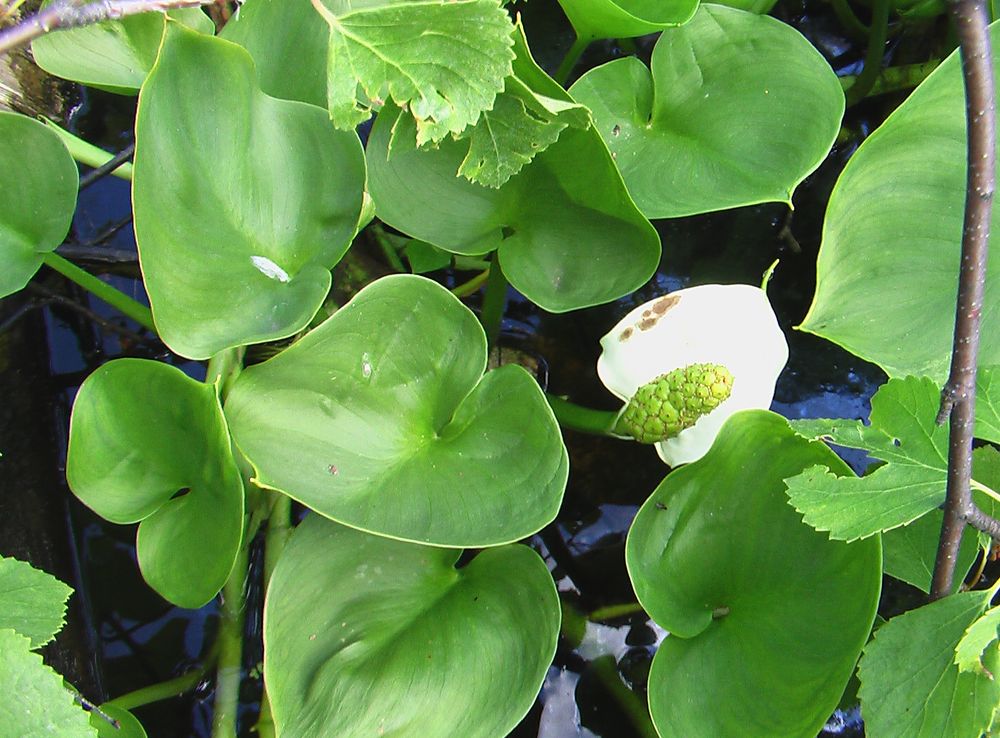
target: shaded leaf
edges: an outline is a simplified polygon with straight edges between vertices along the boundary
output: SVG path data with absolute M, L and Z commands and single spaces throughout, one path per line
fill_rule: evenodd
M 282 554 L 268 590 L 265 613 L 265 679 L 278 734 L 300 738 L 369 738 L 376 735 L 450 736 L 485 738 L 507 735 L 532 705 L 554 654 L 559 631 L 560 606 L 552 578 L 538 554 L 520 544 L 485 550 L 456 572 L 459 552 L 378 538 L 336 524 L 312 514 L 296 530 Z
M 882 537 L 883 553 L 883 569 L 885 573 L 909 584 L 929 594 L 943 520 L 943 511 L 934 509 L 908 524 L 883 533 Z M 979 550 L 978 537 L 975 530 L 967 527 L 963 533 L 955 566 L 953 591 L 957 591 L 962 585 L 966 574 L 976 559 Z
M 142 725 L 129 711 L 112 704 L 100 705 L 101 712 L 118 722 L 117 727 L 95 712 L 91 712 L 90 725 L 97 730 L 97 738 L 147 738 L 147 734 Z
M 0 258 L 4 262 L 0 274 L 0 298 L 23 288 L 41 266 L 45 253 L 53 251 L 68 234 L 76 204 L 79 170 L 58 135 L 39 122 L 19 114 L 0 111 L 0 174 L 4 196 L 0 200 Z
M 157 56 L 167 17 L 209 36 L 214 33 L 214 24 L 201 8 L 172 9 L 166 13 L 154 12 L 129 15 L 117 20 L 111 20 L 75 28 L 58 30 L 41 36 L 32 42 L 32 54 L 37 64 L 52 75 L 122 94 L 135 94 L 143 83 Z
M 671 26 L 683 24 L 691 18 L 698 6 L 698 0 L 560 0 L 560 4 L 571 22 L 578 38 L 594 40 L 601 38 L 629 38 L 657 32 Z
M 78 393 L 71 418 L 66 474 L 71 489 L 84 504 L 109 521 L 121 524 L 138 522 L 137 555 L 144 578 L 162 596 L 181 607 L 198 608 L 214 598 L 227 579 L 242 540 L 244 502 L 242 480 L 231 453 L 229 436 L 214 387 L 192 380 L 173 366 L 148 360 L 118 359 L 100 367 L 85 380 Z

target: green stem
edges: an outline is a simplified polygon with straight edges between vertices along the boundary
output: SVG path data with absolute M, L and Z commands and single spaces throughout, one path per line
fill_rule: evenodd
M 460 298 L 466 297 L 478 291 L 483 284 L 489 279 L 490 268 L 487 268 L 469 280 L 451 289 L 452 294 Z
M 43 262 L 50 267 L 90 292 L 139 324 L 156 333 L 155 327 L 150 309 L 54 252 L 48 252 L 43 255 Z
M 922 63 L 889 67 L 882 70 L 868 92 L 868 97 L 911 89 L 917 86 L 925 79 L 940 65 L 941 61 L 937 59 Z M 858 76 L 846 76 L 839 79 L 845 91 L 850 90 L 856 83 L 859 78 Z
M 77 161 L 88 166 L 95 168 L 99 167 L 112 159 L 115 155 L 83 140 L 49 120 L 40 119 L 58 134 L 62 139 L 72 157 Z M 124 180 L 131 181 L 133 172 L 132 163 L 126 162 L 115 169 L 111 174 Z
M 265 591 L 285 545 L 293 529 L 291 523 L 291 499 L 282 493 L 273 493 L 270 515 L 268 519 L 268 525 L 265 536 L 264 585 Z M 274 738 L 275 730 L 266 685 L 261 700 L 258 718 L 254 731 L 263 738 Z
M 615 659 L 610 655 L 605 655 L 591 661 L 591 667 L 600 680 L 619 704 L 637 732 L 643 738 L 659 738 L 653 725 L 646 706 L 642 703 L 637 695 L 626 686 L 620 677 Z
M 864 24 L 859 20 L 850 7 L 848 0 L 831 0 L 831 6 L 834 12 L 847 34 L 855 41 L 865 41 L 869 36 L 869 27 Z
M 589 46 L 592 40 L 588 37 L 576 37 L 574 41 L 560 65 L 554 76 L 555 81 L 565 87 L 567 81 L 571 72 L 587 47 Z
M 868 41 L 868 46 L 862 72 L 857 77 L 855 82 L 848 90 L 846 94 L 846 103 L 849 107 L 863 100 L 871 90 L 879 76 L 882 69 L 882 64 L 888 32 L 889 0 L 874 0 L 872 8 L 872 21 Z
M 492 258 L 480 319 L 486 333 L 488 345 L 491 349 L 496 346 L 500 335 L 502 319 L 506 306 L 508 283 L 499 263 L 498 257 L 495 252 Z
M 597 622 L 611 620 L 639 613 L 644 613 L 645 611 L 641 604 L 637 603 L 621 603 L 598 608 L 589 613 L 587 617 L 588 621 Z
M 224 401 L 236 379 L 242 371 L 246 348 L 243 346 L 224 350 L 211 357 L 207 367 L 205 383 L 210 384 L 219 383 L 219 392 L 220 400 Z
M 598 435 L 614 435 L 614 430 L 618 416 L 618 412 L 600 410 L 584 407 L 552 394 L 546 393 L 545 396 L 560 426 L 580 432 Z
M 156 702 L 176 697 L 184 693 L 195 689 L 213 667 L 218 656 L 218 641 L 212 647 L 205 659 L 199 667 L 169 680 L 135 690 L 110 700 L 107 704 L 129 710 Z
M 213 720 L 212 738 L 232 738 L 237 735 L 237 724 L 242 664 L 244 614 L 244 592 L 249 564 L 249 542 L 244 540 L 223 591 L 218 639 L 219 653 L 216 674 L 216 685 Z

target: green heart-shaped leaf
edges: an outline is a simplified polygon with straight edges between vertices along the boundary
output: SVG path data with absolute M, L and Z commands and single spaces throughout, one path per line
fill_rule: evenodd
M 415 238 L 429 242 L 452 253 L 475 255 L 497 250 L 501 267 L 513 286 L 547 311 L 562 312 L 611 301 L 638 288 L 653 274 L 660 258 L 659 239 L 653 227 L 635 208 L 607 149 L 593 128 L 567 127 L 549 146 L 498 189 L 491 189 L 456 177 L 466 159 L 470 143 L 447 140 L 431 151 L 393 145 L 399 140 L 409 140 L 408 120 L 388 104 L 377 118 L 367 145 L 371 191 L 380 219 Z M 515 33 L 515 76 L 533 92 L 548 99 L 571 104 L 575 102 L 533 62 L 521 32 Z
M 890 376 L 927 375 L 940 382 L 947 378 L 954 329 L 955 307 L 966 184 L 965 103 L 958 52 L 951 54 L 863 144 L 850 159 L 829 199 L 818 262 L 816 296 L 800 328 L 821 336 L 882 367 Z M 996 248 L 990 254 L 982 312 L 984 327 L 1000 323 L 1000 254 Z M 983 330 L 979 358 L 981 364 L 1000 364 L 1000 330 Z M 1000 32 L 994 23 L 989 33 L 995 49 L 1000 41 Z M 999 209 L 993 214 L 992 231 L 1000 230 Z
M 100 706 L 100 710 L 108 717 L 116 721 L 117 725 L 113 724 L 93 710 L 90 715 L 90 726 L 96 729 L 98 738 L 147 738 L 147 734 L 139 720 L 128 711 L 113 704 L 105 704 Z
M 561 6 L 572 24 L 578 38 L 588 40 L 603 38 L 630 38 L 660 31 L 667 27 L 683 24 L 689 20 L 698 7 L 698 0 L 559 0 Z
M 363 154 L 356 133 L 333 130 L 324 111 L 308 104 L 269 98 L 256 87 L 250 55 L 239 46 L 217 38 L 203 36 L 169 22 L 162 51 L 140 95 L 137 118 L 134 181 L 135 229 L 145 281 L 159 335 L 177 354 L 204 359 L 228 347 L 288 337 L 305 327 L 325 298 L 331 283 L 330 271 L 350 245 L 361 210 L 365 175 Z M 183 161 L 185 166 L 164 166 L 171 161 Z
M 567 480 L 568 460 L 556 422 L 534 379 L 518 366 L 504 366 L 483 376 L 486 360 L 486 338 L 474 315 L 444 288 L 422 277 L 402 275 L 377 280 L 310 334 L 267 362 L 242 372 L 227 399 L 226 411 L 235 441 L 254 466 L 259 485 L 276 488 L 322 514 L 346 525 L 389 537 L 444 546 L 477 547 L 516 541 L 538 530 L 555 518 Z
M 77 498 L 107 520 L 122 524 L 138 522 L 137 555 L 144 578 L 162 596 L 181 607 L 198 608 L 213 598 L 227 580 L 242 539 L 244 499 L 241 477 L 232 456 L 228 431 L 214 387 L 193 380 L 171 365 L 146 360 L 122 359 L 108 363 L 89 376 L 80 389 L 72 411 L 66 477 Z
M 490 738 L 506 735 L 531 707 L 554 655 L 560 620 L 559 602 L 549 571 L 535 552 L 521 545 L 485 550 L 459 571 L 454 568 L 459 552 L 378 538 L 343 527 L 312 514 L 296 530 L 282 554 L 268 589 L 264 616 L 265 680 L 278 735 L 299 738 L 368 738 L 379 735 Z
M 266 94 L 283 99 L 298 100 L 325 108 L 327 104 L 326 71 L 330 29 L 308 0 L 247 0 L 223 28 L 220 36 L 246 48 L 254 60 L 261 88 Z
M 661 736 L 815 736 L 837 704 L 872 626 L 881 585 L 881 556 L 878 538 L 849 545 L 832 540 L 803 524 L 786 499 L 782 479 L 818 462 L 849 474 L 845 465 L 824 445 L 797 436 L 780 416 L 757 410 L 738 413 L 725 423 L 711 450 L 701 460 L 671 472 L 641 508 L 630 531 L 626 548 L 627 567 L 639 600 L 654 619 L 672 634 L 658 648 L 648 681 L 651 714 Z
M 818 51 L 799 32 L 775 19 L 721 6 L 703 4 L 689 23 L 663 32 L 654 49 L 649 70 L 635 56 L 616 60 L 588 72 L 569 90 L 575 99 L 592 109 L 596 127 L 612 152 L 638 208 L 650 218 L 675 217 L 771 201 L 790 202 L 795 187 L 824 160 L 836 137 L 844 109 L 844 95 L 836 76 Z
M 0 173 L 3 195 L 0 199 L 0 260 L 3 264 L 0 274 L 0 298 L 23 288 L 41 266 L 45 253 L 53 251 L 62 241 L 69 230 L 76 204 L 79 170 L 58 135 L 39 122 L 15 113 L 0 112 Z
M 26 562 L 0 556 L 0 629 L 9 628 L 31 639 L 31 648 L 37 648 L 51 641 L 63 626 L 67 600 L 73 591 L 70 587 L 46 572 L 36 569 Z
M 32 53 L 38 65 L 53 75 L 122 94 L 136 94 L 156 59 L 167 16 L 203 34 L 212 35 L 215 28 L 210 18 L 199 8 L 169 10 L 167 14 L 154 12 L 131 15 L 119 19 L 54 32 L 41 36 L 32 43 Z

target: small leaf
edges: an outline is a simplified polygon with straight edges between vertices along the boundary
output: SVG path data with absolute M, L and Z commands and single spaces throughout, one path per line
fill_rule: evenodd
M 309 515 L 292 535 L 273 574 L 264 608 L 265 678 L 278 735 L 300 738 L 371 738 L 378 735 L 489 738 L 507 735 L 532 705 L 554 654 L 559 631 L 560 606 L 551 576 L 538 554 L 523 545 L 486 549 L 460 570 L 454 568 L 460 552 L 379 538 L 340 526 L 317 515 Z
M 426 242 L 417 240 L 409 240 L 405 247 L 404 252 L 414 274 L 421 274 L 445 268 L 451 264 L 452 255 Z
M 0 185 L 4 194 L 0 201 L 0 259 L 4 265 L 0 272 L 0 298 L 13 293 L 23 288 L 41 266 L 45 253 L 53 251 L 68 234 L 75 208 L 79 176 L 76 164 L 57 134 L 38 121 L 16 113 L 0 112 Z
M 51 74 L 87 85 L 123 94 L 134 94 L 139 90 L 156 59 L 164 29 L 165 18 L 169 17 L 203 34 L 212 35 L 215 27 L 210 19 L 200 8 L 173 9 L 166 13 L 156 12 L 127 15 L 122 18 L 76 28 L 57 30 L 42 36 L 32 42 L 32 53 L 37 64 Z
M 909 377 L 905 379 L 891 379 L 873 396 L 870 427 L 854 420 L 813 420 L 796 422 L 793 427 L 804 435 L 823 438 L 838 445 L 862 449 L 887 463 L 864 477 L 836 477 L 819 465 L 786 480 L 791 505 L 804 514 L 805 522 L 820 530 L 829 531 L 832 538 L 853 540 L 905 525 L 938 506 L 944 499 L 947 468 L 948 426 L 935 423 L 941 392 L 931 379 Z
M 147 738 L 147 734 L 139 720 L 130 712 L 113 704 L 104 704 L 99 707 L 103 713 L 117 722 L 116 726 L 93 710 L 90 716 L 90 725 L 97 730 L 97 738 Z
M 256 482 L 285 493 L 327 517 L 360 530 L 399 539 L 442 546 L 477 547 L 513 542 L 537 531 L 553 519 L 561 503 L 568 472 L 568 460 L 558 426 L 535 380 L 519 366 L 508 365 L 486 373 L 486 338 L 474 314 L 438 283 L 413 275 L 395 275 L 371 283 L 329 319 L 273 359 L 243 371 L 227 398 L 226 413 L 236 443 L 254 467 Z
M 0 629 L 9 628 L 31 640 L 31 648 L 37 648 L 51 641 L 63 626 L 67 600 L 74 590 L 46 572 L 34 568 L 28 563 L 10 558 L 0 557 Z
M 697 0 L 559 0 L 579 39 L 629 38 L 658 32 L 672 26 L 683 24 L 689 20 L 699 6 Z
M 363 153 L 356 133 L 333 130 L 323 111 L 310 105 L 267 97 L 256 85 L 250 55 L 236 44 L 192 32 L 178 24 L 169 22 L 162 50 L 140 96 L 137 117 L 133 197 L 137 244 L 153 315 L 160 335 L 173 351 L 189 358 L 207 358 L 226 348 L 292 336 L 307 325 L 326 297 L 331 283 L 330 270 L 348 249 L 361 213 L 365 172 Z M 186 166 L 164 167 L 163 162 L 181 160 Z
M 31 643 L 28 638 L 6 628 L 0 628 L 0 691 L 5 697 L 0 703 L 0 721 L 4 735 L 19 738 L 94 738 L 98 734 L 90 727 L 88 714 L 75 703 L 72 693 L 64 687 L 62 677 L 43 663 L 41 656 L 31 651 Z
M 82 502 L 109 521 L 122 524 L 140 522 L 137 537 L 137 555 L 144 578 L 162 596 L 181 607 L 198 608 L 213 598 L 227 580 L 242 539 L 244 499 L 242 481 L 231 452 L 230 439 L 214 387 L 192 380 L 173 366 L 148 360 L 118 359 L 102 366 L 88 377 L 77 394 L 70 423 L 67 477 L 71 489 Z
M 494 0 L 455 0 L 451 2 L 383 2 L 377 4 L 344 2 L 344 12 L 320 11 L 331 27 L 327 74 L 329 113 L 335 126 L 349 130 L 370 117 L 372 110 L 390 99 L 399 107 L 408 110 L 416 124 L 416 145 L 442 140 L 448 133 L 457 134 L 477 121 L 482 111 L 490 109 L 511 69 L 512 26 L 507 12 Z M 364 93 L 366 101 L 359 106 L 356 93 L 358 85 Z
M 824 160 L 837 136 L 844 109 L 844 95 L 834 72 L 812 44 L 791 27 L 773 18 L 715 5 L 702 5 L 689 23 L 663 31 L 654 49 L 649 69 L 635 57 L 619 59 L 589 71 L 571 87 L 571 95 L 592 110 L 596 127 L 612 154 L 638 207 L 649 218 L 676 217 L 771 201 L 790 203 L 795 187 Z
M 955 662 L 956 649 L 968 628 L 987 608 L 992 593 L 987 590 L 955 594 L 893 618 L 876 631 L 874 639 L 865 649 L 859 667 L 861 683 L 860 696 L 867 734 L 873 738 L 967 738 L 981 735 L 989 726 L 1000 697 L 1000 681 L 975 672 L 961 672 Z M 984 660 L 986 669 L 995 674 L 1000 664 L 1000 653 L 991 648 Z
M 956 647 L 955 662 L 961 672 L 971 671 L 988 676 L 991 679 L 995 679 L 996 675 L 987 671 L 983 661 L 986 650 L 997 640 L 1000 626 L 1000 606 L 990 609 L 968 628 Z

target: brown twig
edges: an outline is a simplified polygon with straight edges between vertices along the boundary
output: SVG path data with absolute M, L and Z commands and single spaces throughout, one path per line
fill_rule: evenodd
M 1000 532 L 1000 523 L 980 511 L 971 498 L 972 445 L 975 413 L 976 375 L 992 203 L 995 186 L 995 161 L 996 133 L 995 96 L 987 10 L 984 0 L 950 0 L 949 9 L 959 40 L 966 99 L 966 113 L 968 133 L 968 173 L 954 339 L 950 374 L 942 392 L 938 423 L 950 420 L 947 490 L 943 522 L 932 583 L 931 598 L 938 599 L 950 594 L 959 544 L 964 526 L 968 523 L 993 535 Z
M 0 54 L 8 53 L 51 31 L 89 25 L 109 20 L 116 20 L 130 15 L 148 12 L 163 12 L 174 9 L 196 7 L 211 4 L 216 0 L 92 0 L 88 3 L 81 0 L 58 0 L 38 13 L 0 32 Z

